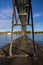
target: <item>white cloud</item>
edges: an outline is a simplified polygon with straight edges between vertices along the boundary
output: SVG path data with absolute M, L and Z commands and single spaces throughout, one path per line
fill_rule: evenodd
M 42 13 L 35 13 L 33 16 L 34 18 L 42 16 Z
M 0 30 L 3 29 L 3 30 L 6 29 L 11 29 L 11 25 L 12 21 L 11 19 L 5 20 L 0 19 Z
M 10 8 L 4 8 L 6 9 L 1 9 L 0 12 L 0 31 L 2 31 L 11 30 L 12 22 L 12 16 L 13 10 Z M 17 30 L 21 28 L 19 27 L 16 28 L 16 29 L 13 30 Z M 15 23 L 15 20 L 14 21 Z
M 12 17 L 12 11 L 14 11 L 10 8 L 4 8 L 6 9 L 1 9 L 0 12 L 0 31 L 1 31 L 4 30 L 2 31 L 7 30 L 11 30 Z
M 0 12 L 0 19 L 8 19 L 12 17 L 12 9 L 10 8 L 4 8 L 6 9 L 1 9 Z

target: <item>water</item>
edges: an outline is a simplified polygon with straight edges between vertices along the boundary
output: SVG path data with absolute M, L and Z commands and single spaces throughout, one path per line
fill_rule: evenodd
M 1 48 L 6 45 L 10 43 L 11 39 L 11 35 L 0 35 L 0 48 Z M 20 36 L 18 35 L 13 35 L 13 40 L 14 40 Z
M 10 37 L 12 36 L 8 35 L 0 35 L 0 48 L 10 43 Z M 43 34 L 39 35 L 40 34 L 35 35 L 37 34 L 33 35 L 35 36 L 34 40 L 35 38 L 35 42 L 39 43 L 42 47 L 43 45 Z M 13 40 L 14 40 L 20 36 L 16 34 L 17 35 L 13 35 Z M 26 35 L 31 39 L 32 39 L 32 35 L 28 35 L 30 34 Z
M 35 34 L 34 37 L 35 42 L 36 42 L 42 46 L 43 46 L 43 34 Z M 26 35 L 31 39 L 32 39 L 32 35 Z

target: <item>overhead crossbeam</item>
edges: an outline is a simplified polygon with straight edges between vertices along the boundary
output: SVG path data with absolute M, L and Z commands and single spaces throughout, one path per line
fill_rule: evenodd
M 29 25 L 27 26 L 32 26 L 32 24 L 13 24 L 13 26 L 22 26 L 20 25 L 24 26 Z

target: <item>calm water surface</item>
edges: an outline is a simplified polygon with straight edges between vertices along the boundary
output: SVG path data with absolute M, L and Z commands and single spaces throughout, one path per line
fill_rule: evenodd
M 35 34 L 34 37 L 35 42 L 36 42 L 42 46 L 43 46 L 43 34 Z M 26 35 L 31 39 L 32 39 L 32 35 Z
M 3 47 L 3 46 L 8 44 L 9 42 L 10 44 L 10 37 L 12 36 L 8 35 L 0 35 L 0 48 Z M 35 35 L 37 34 L 34 35 L 35 39 L 34 37 L 35 41 L 35 42 L 39 43 L 42 47 L 43 45 L 43 34 L 39 35 L 40 34 Z M 13 35 L 13 40 L 19 37 L 19 35 Z M 32 39 L 32 35 L 27 34 L 28 38 Z

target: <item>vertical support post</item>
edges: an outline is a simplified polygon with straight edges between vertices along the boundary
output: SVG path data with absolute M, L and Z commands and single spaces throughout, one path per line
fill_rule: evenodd
M 12 40 L 13 34 L 13 27 L 14 21 L 15 9 L 14 4 L 15 4 L 14 0 L 12 0 L 13 6 L 13 11 L 12 22 L 12 27 L 11 32 L 12 30 L 11 35 L 11 39 L 10 44 L 9 55 L 10 56 L 12 56 L 12 48 L 13 38 Z
M 11 35 L 11 39 L 10 44 L 9 55 L 10 56 L 12 56 L 12 50 L 13 38 L 12 40 L 13 36 L 13 29 L 14 25 L 13 27 L 14 23 L 14 15 L 16 20 L 16 15 L 15 6 L 15 2 L 16 1 L 12 0 L 13 6 L 13 11 L 12 22 L 12 27 L 11 32 L 12 30 Z
M 12 56 L 12 48 L 13 38 L 12 40 L 13 34 L 13 28 L 14 18 L 14 14 L 13 12 L 12 24 L 12 28 L 11 31 L 12 29 L 11 36 L 10 47 L 9 52 L 9 56 Z
M 31 8 L 31 15 L 32 27 L 32 34 L 33 40 L 34 52 L 34 56 L 36 56 L 36 50 L 34 40 L 34 31 L 33 20 L 32 8 L 32 6 L 30 4 Z
M 23 26 L 23 25 L 22 26 L 23 35 L 26 36 L 26 25 Z M 22 15 L 21 17 L 24 17 L 21 19 L 23 19 L 21 22 L 21 24 L 26 24 L 25 23 L 25 19 L 23 18 L 26 17 Z M 22 5 L 23 9 L 22 7 L 21 14 L 23 10 L 24 13 L 24 7 Z M 24 5 L 24 0 L 23 3 Z
M 30 14 L 30 8 L 31 10 L 30 6 L 30 2 L 29 0 L 29 5 L 28 16 L 28 23 L 29 25 Z

